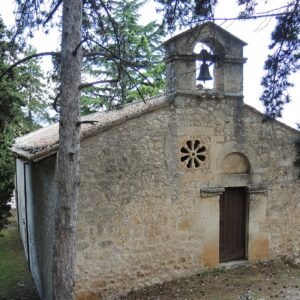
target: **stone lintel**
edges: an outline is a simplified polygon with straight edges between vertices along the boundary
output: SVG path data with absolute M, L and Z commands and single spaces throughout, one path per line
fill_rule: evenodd
M 219 196 L 223 193 L 225 192 L 225 188 L 221 187 L 210 187 L 206 188 L 202 188 L 200 191 L 202 199 L 203 198 Z
M 266 194 L 267 193 L 267 189 L 266 185 L 262 184 L 259 184 L 255 185 L 250 185 L 247 187 L 248 191 L 249 194 L 253 194 L 262 193 Z
M 213 197 L 218 196 L 225 192 L 225 188 L 223 187 L 209 187 L 205 188 L 201 188 L 200 193 L 201 191 L 201 196 L 202 198 L 209 197 Z M 251 185 L 247 186 L 248 193 L 251 194 L 257 194 L 262 193 L 260 194 L 265 194 L 267 193 L 267 189 L 265 185 L 261 184 L 259 185 Z
M 164 59 L 166 63 L 168 63 L 179 60 L 182 61 L 197 61 L 195 60 L 199 59 L 199 54 L 194 53 L 192 54 L 173 54 Z

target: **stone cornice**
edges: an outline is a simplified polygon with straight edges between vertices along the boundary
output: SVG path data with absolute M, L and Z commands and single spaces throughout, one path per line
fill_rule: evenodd
M 248 192 L 250 194 L 255 194 L 262 193 L 266 194 L 267 192 L 267 190 L 266 185 L 262 184 L 259 184 L 255 185 L 251 185 L 247 186 Z
M 167 98 L 170 102 L 170 99 L 174 98 L 177 96 L 189 96 L 201 98 L 221 99 L 224 99 L 225 97 L 238 98 L 242 98 L 244 97 L 242 93 L 225 93 L 217 92 L 213 90 L 184 90 L 178 89 L 172 93 L 167 94 Z
M 200 60 L 199 58 L 199 54 L 193 54 L 195 53 L 191 54 L 176 54 L 169 56 L 166 58 L 165 59 L 165 63 L 169 63 L 175 61 L 193 61 Z M 226 56 L 217 59 L 217 62 L 232 63 L 237 63 L 242 64 L 246 63 L 247 59 L 247 58 L 242 57 Z

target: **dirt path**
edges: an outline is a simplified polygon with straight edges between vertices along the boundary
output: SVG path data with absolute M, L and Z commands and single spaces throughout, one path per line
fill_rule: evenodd
M 300 300 L 300 264 L 285 260 L 280 261 L 275 261 L 267 263 L 260 263 L 255 265 L 239 267 L 234 269 L 227 270 L 221 269 L 211 272 L 209 272 L 151 287 L 133 293 L 121 299 L 125 300 L 150 299 L 156 300 L 171 299 L 183 299 L 194 300 L 198 299 L 209 300 L 235 300 L 239 299 L 244 300 L 261 299 L 281 299 Z

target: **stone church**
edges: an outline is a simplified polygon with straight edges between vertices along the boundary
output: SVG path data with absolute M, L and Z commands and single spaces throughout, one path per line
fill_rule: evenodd
M 78 235 L 76 267 L 76 299 L 114 299 L 132 290 L 195 273 L 231 261 L 245 260 L 251 263 L 282 256 L 300 254 L 300 184 L 294 164 L 295 154 L 294 142 L 300 135 L 298 131 L 278 121 L 266 121 L 263 114 L 243 103 L 243 64 L 247 61 L 243 56 L 244 42 L 212 23 L 207 23 L 173 37 L 164 44 L 166 52 L 167 84 L 166 93 L 143 102 L 137 102 L 124 106 L 121 110 L 95 113 L 82 119 L 97 120 L 96 126 L 83 123 L 81 131 L 81 184 L 77 231 Z M 54 225 L 54 211 L 57 198 L 56 190 L 56 154 L 58 150 L 58 124 L 37 130 L 16 140 L 13 148 L 17 161 L 17 197 L 19 226 L 24 247 L 31 271 L 40 294 L 45 299 L 52 299 L 52 286 L 51 277 L 53 258 L 52 252 Z M 197 81 L 199 57 L 206 66 L 212 63 L 213 71 L 213 88 L 206 88 Z M 195 53 L 195 47 L 200 43 L 211 50 Z

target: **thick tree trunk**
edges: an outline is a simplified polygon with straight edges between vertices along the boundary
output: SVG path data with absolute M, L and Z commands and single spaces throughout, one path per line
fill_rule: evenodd
M 63 22 L 62 35 L 61 58 L 61 89 L 60 112 L 59 142 L 58 163 L 58 200 L 56 211 L 54 251 L 53 256 L 54 261 L 53 276 L 53 299 L 66 300 L 73 299 L 74 285 L 74 270 L 76 238 L 76 227 L 79 189 L 79 173 L 80 127 L 78 126 L 80 118 L 80 111 L 79 107 L 80 97 L 79 87 L 81 78 L 81 51 L 77 48 L 81 40 L 82 0 L 63 0 Z

